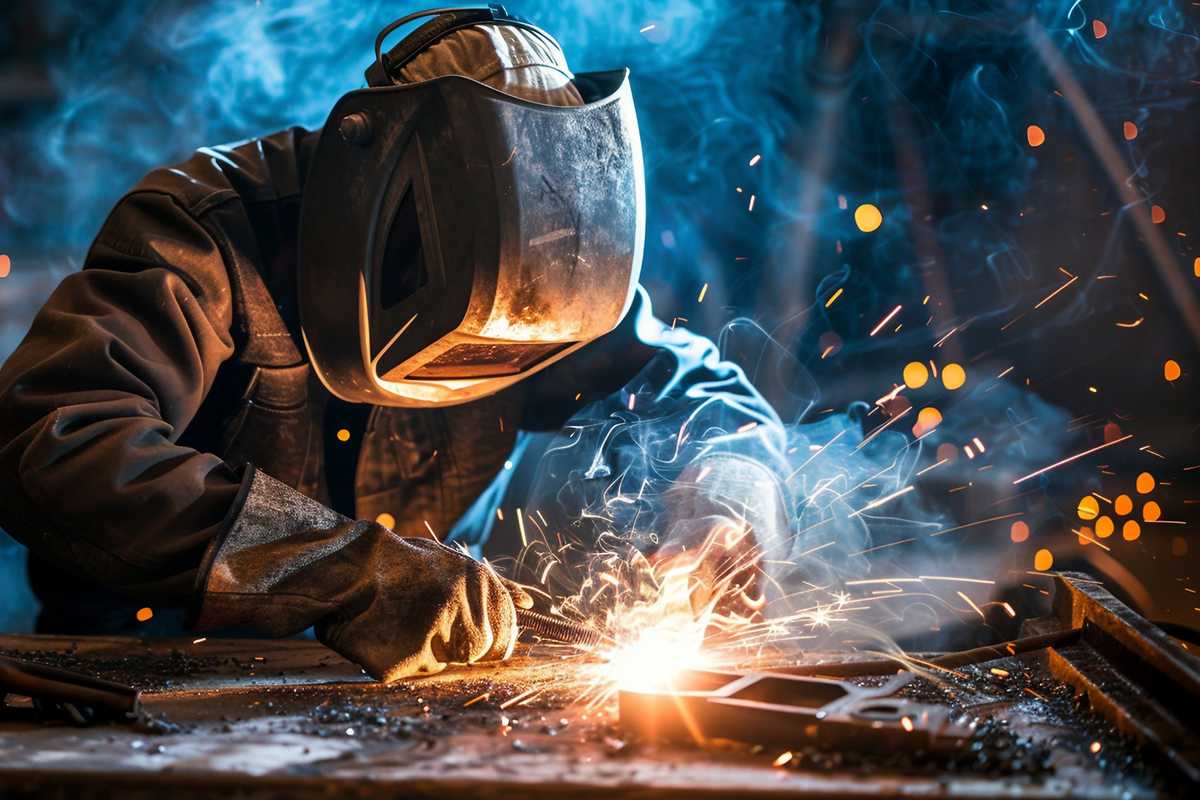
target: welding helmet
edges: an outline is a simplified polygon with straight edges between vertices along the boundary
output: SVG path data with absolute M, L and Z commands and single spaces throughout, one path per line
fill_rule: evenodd
M 407 63 L 452 32 L 483 24 L 534 31 L 558 47 L 549 34 L 495 6 L 482 9 L 442 9 L 410 15 L 384 27 L 375 43 L 375 60 L 366 71 L 367 87 L 344 95 L 335 105 L 321 133 L 306 182 L 300 228 L 299 302 L 304 343 L 317 375 L 330 392 L 344 400 L 394 406 L 445 406 L 490 395 L 540 370 L 614 328 L 630 307 L 640 272 L 644 231 L 644 183 L 641 149 L 627 69 L 574 75 L 580 105 L 558 106 L 526 100 L 459 74 L 409 82 L 401 76 Z M 381 47 L 394 29 L 422 16 L 435 16 L 386 53 Z

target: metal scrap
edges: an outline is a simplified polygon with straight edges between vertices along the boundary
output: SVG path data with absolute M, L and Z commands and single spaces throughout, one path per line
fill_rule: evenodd
M 31 701 L 31 710 L 39 717 L 64 719 L 78 725 L 85 725 L 101 721 L 125 721 L 135 719 L 140 712 L 140 692 L 132 687 L 71 671 L 32 662 L 0 656 L 0 709 L 11 715 L 27 709 L 7 703 L 10 697 L 27 698 Z

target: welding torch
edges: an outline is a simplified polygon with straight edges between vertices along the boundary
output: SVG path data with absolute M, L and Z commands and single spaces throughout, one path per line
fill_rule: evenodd
M 529 609 L 516 608 L 516 616 L 520 631 L 532 633 L 546 640 L 571 645 L 588 647 L 596 645 L 609 638 L 601 631 L 589 625 Z

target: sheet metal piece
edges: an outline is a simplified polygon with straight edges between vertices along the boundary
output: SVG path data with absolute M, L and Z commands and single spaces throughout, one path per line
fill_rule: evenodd
M 794 749 L 809 745 L 870 751 L 916 750 L 943 751 L 957 749 L 971 734 L 971 728 L 952 719 L 949 709 L 894 697 L 895 693 L 916 676 L 910 673 L 898 675 L 879 688 L 865 688 L 839 680 L 766 673 L 690 671 L 681 674 L 670 689 L 622 689 L 618 695 L 621 725 L 648 740 L 679 741 L 721 738 Z

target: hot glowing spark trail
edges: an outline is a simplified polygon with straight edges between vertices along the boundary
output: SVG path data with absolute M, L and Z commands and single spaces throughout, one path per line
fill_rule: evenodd
M 1016 485 L 1074 461 L 1087 456 L 1111 446 L 1118 444 L 1133 438 L 1133 434 L 1128 434 L 1117 439 L 1097 446 L 1063 459 L 1026 475 L 1011 482 Z

